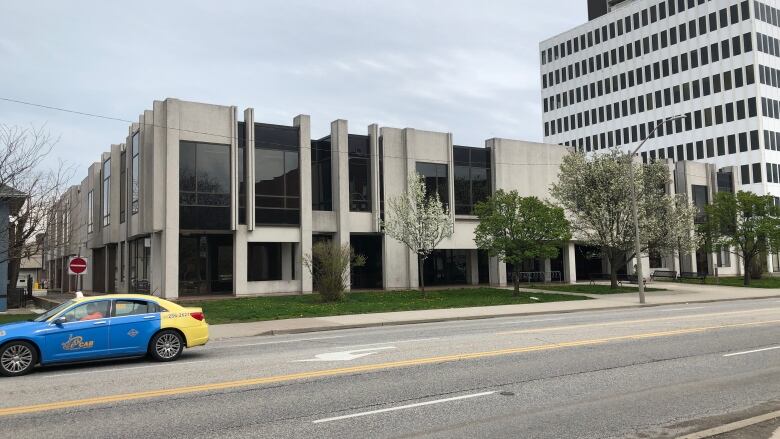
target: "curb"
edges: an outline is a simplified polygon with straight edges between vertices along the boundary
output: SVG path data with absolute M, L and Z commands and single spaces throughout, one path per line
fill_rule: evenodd
M 410 320 L 381 322 L 332 326 L 313 326 L 300 328 L 262 331 L 258 333 L 248 335 L 216 337 L 212 340 L 223 340 L 262 336 L 268 336 L 333 331 L 345 329 L 354 329 L 391 326 L 396 326 L 454 321 L 482 320 L 495 318 L 529 316 L 556 314 L 567 314 L 580 312 L 647 308 L 672 305 L 704 303 L 726 302 L 748 300 L 775 299 L 780 298 L 780 294 L 775 296 L 747 297 L 705 300 L 692 302 L 688 301 L 673 302 L 658 304 L 642 304 L 581 309 L 510 313 L 508 314 L 467 316 L 420 319 Z M 215 323 L 214 327 L 221 326 Z
M 780 417 L 780 411 L 776 411 L 727 424 L 717 427 L 693 433 L 678 437 L 677 439 L 703 439 L 738 430 L 749 427 L 753 425 L 772 420 Z

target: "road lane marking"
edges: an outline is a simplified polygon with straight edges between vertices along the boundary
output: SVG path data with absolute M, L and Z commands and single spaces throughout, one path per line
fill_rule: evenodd
M 4 408 L 0 408 L 0 417 L 104 404 L 205 392 L 281 383 L 298 380 L 328 377 L 442 363 L 510 355 L 521 353 L 555 350 L 563 348 L 604 344 L 615 341 L 637 340 L 703 332 L 720 329 L 746 327 L 773 324 L 780 324 L 780 319 L 754 322 L 737 323 L 650 333 L 645 333 L 596 339 L 574 341 L 479 352 L 465 353 L 363 365 L 256 378 L 137 392 L 82 399 Z
M 111 373 L 119 371 L 125 371 L 129 370 L 150 368 L 157 367 L 167 367 L 175 365 L 182 365 L 206 362 L 210 360 L 195 360 L 191 361 L 187 361 L 172 363 L 157 364 L 138 366 L 134 366 L 115 368 L 111 368 L 99 369 L 92 369 L 80 371 L 49 374 L 44 373 L 39 377 L 43 378 L 62 377 L 79 375 L 84 374 L 107 373 Z
M 379 347 L 362 349 L 345 351 L 323 353 L 315 355 L 314 359 L 295 360 L 292 362 L 313 362 L 336 361 L 349 361 L 378 353 L 378 351 L 396 349 L 396 346 L 387 346 L 383 347 Z
M 739 352 L 732 353 L 723 355 L 723 357 L 728 357 L 742 355 L 773 350 L 780 349 L 780 346 L 773 346 L 775 347 L 770 347 L 752 350 Z
M 685 311 L 699 309 L 703 309 L 707 307 L 698 306 L 700 307 L 691 307 L 671 308 L 659 308 L 658 311 Z
M 348 337 L 345 335 L 338 335 L 340 336 L 318 337 L 307 338 L 288 340 L 283 340 L 264 342 L 253 343 L 249 343 L 233 345 L 223 345 L 211 346 L 208 348 L 213 349 L 231 348 L 240 347 L 248 347 L 253 346 L 268 345 L 283 344 L 300 342 L 307 341 L 327 340 Z
M 311 422 L 315 424 L 328 422 L 359 417 L 407 409 L 455 401 L 485 396 L 495 394 L 495 391 L 490 391 L 488 392 L 484 392 L 448 398 L 429 401 L 382 409 L 375 410 L 328 418 L 320 419 Z
M 392 344 L 409 343 L 427 341 L 440 340 L 440 337 L 430 337 L 428 338 L 410 339 L 404 340 L 388 341 L 376 343 L 357 344 L 353 345 L 339 346 L 334 346 L 334 348 L 345 349 L 349 348 L 371 346 Z
M 495 333 L 498 335 L 503 335 L 554 331 L 570 329 L 574 329 L 596 327 L 613 326 L 638 323 L 647 323 L 652 322 L 700 318 L 725 316 L 741 314 L 758 313 L 772 312 L 780 310 L 780 308 L 763 308 L 765 309 L 748 310 L 728 312 L 676 316 L 652 318 L 646 319 L 627 320 L 593 323 L 579 324 L 563 326 L 538 328 L 514 330 Z

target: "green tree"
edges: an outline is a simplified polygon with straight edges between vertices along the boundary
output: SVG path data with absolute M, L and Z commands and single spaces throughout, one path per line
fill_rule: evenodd
M 565 216 L 563 209 L 542 201 L 535 197 L 521 197 L 517 191 L 506 192 L 499 189 L 493 196 L 475 206 L 475 212 L 479 220 L 475 233 L 475 242 L 480 249 L 487 250 L 490 255 L 514 266 L 513 280 L 515 294 L 519 294 L 519 278 L 520 264 L 524 261 L 536 258 L 556 258 L 560 247 L 571 238 L 569 223 Z
M 664 163 L 653 163 L 645 165 L 635 162 L 628 154 L 615 150 L 610 153 L 587 156 L 578 152 L 565 156 L 560 167 L 558 182 L 552 185 L 551 194 L 569 214 L 575 238 L 600 249 L 602 257 L 606 258 L 610 265 L 611 288 L 618 288 L 617 273 L 628 261 L 636 256 L 635 243 L 635 232 L 632 210 L 631 184 L 635 185 L 638 209 L 637 213 L 641 238 L 640 252 L 644 254 L 651 248 L 662 253 L 674 250 L 677 244 L 676 235 L 669 226 L 676 214 L 674 199 L 663 190 L 670 182 L 669 170 Z M 629 166 L 634 166 L 632 182 Z
M 717 193 L 712 204 L 705 206 L 706 218 L 701 230 L 702 235 L 706 237 L 711 245 L 727 249 L 742 259 L 744 270 L 744 285 L 749 287 L 751 278 L 751 268 L 758 260 L 761 255 L 780 249 L 780 206 L 775 205 L 774 197 L 768 195 L 762 196 L 749 192 L 739 191 L 738 193 L 722 192 Z

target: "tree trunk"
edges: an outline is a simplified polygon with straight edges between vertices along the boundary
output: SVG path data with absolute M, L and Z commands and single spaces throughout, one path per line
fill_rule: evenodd
M 515 296 L 519 296 L 519 292 L 520 280 L 519 278 L 520 268 L 519 264 L 514 264 L 513 267 L 513 282 L 514 290 L 513 295 Z
M 683 265 L 683 255 L 682 246 L 678 244 L 678 265 L 679 263 L 678 270 L 678 276 L 683 270 L 684 272 Z
M 418 273 L 420 282 L 420 286 L 423 298 L 426 298 L 427 296 L 425 289 L 424 276 L 423 270 L 424 262 L 424 258 L 418 255 Z
M 613 289 L 617 289 L 618 287 L 617 270 L 616 264 L 614 264 L 610 259 L 610 288 Z
M 746 254 L 744 258 L 743 256 L 744 268 L 744 280 L 743 285 L 746 287 L 750 286 L 751 274 L 751 267 L 752 257 L 747 257 L 747 255 Z

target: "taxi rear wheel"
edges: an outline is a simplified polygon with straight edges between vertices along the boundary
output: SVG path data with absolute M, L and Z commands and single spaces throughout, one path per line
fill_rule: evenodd
M 22 341 L 18 341 L 5 344 L 0 350 L 0 375 L 10 377 L 24 375 L 31 372 L 37 363 L 37 351 L 30 343 Z
M 169 330 L 163 330 L 155 335 L 150 342 L 149 351 L 150 356 L 155 360 L 164 362 L 177 360 L 183 351 L 185 343 L 182 337 L 177 331 Z

